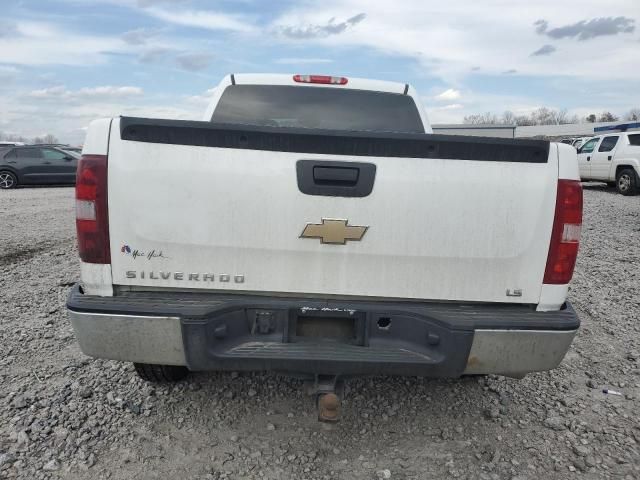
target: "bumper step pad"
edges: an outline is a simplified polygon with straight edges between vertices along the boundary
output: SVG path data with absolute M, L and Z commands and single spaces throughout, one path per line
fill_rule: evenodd
M 343 344 L 317 343 L 281 343 L 271 342 L 267 343 L 257 342 L 249 342 L 237 346 L 222 354 L 221 357 L 245 358 L 264 358 L 282 360 L 333 361 L 356 362 L 414 363 L 433 364 L 436 360 L 428 355 L 399 348 L 381 348 L 367 347 Z

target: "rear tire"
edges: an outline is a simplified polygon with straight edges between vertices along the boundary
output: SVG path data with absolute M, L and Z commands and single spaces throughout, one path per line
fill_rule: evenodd
M 188 375 L 189 371 L 185 366 L 162 365 L 139 363 L 134 363 L 134 366 L 137 373 L 143 380 L 156 383 L 175 382 L 182 380 Z
M 18 183 L 16 175 L 9 171 L 0 171 L 0 189 L 11 189 L 16 187 Z
M 626 168 L 619 171 L 616 176 L 616 189 L 619 193 L 623 195 L 628 196 L 637 195 L 639 186 L 638 178 L 634 170 L 630 168 Z

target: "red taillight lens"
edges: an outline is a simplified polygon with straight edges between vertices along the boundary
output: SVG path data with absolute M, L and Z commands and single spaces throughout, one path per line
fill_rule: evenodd
M 582 220 L 583 196 L 580 181 L 559 179 L 558 182 L 555 215 L 551 239 L 543 283 L 548 284 L 568 284 L 572 277 L 578 252 Z
M 88 263 L 110 264 L 109 232 L 107 202 L 107 155 L 83 155 L 78 163 L 76 182 L 76 222 L 79 252 L 81 260 Z
M 321 75 L 294 75 L 293 78 L 294 81 L 300 83 L 307 83 L 328 84 L 345 85 L 348 83 L 348 79 L 344 77 L 340 77 Z

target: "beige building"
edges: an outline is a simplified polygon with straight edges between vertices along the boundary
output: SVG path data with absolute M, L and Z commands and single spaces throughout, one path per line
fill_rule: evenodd
M 625 122 L 618 121 L 614 122 L 581 123 L 577 124 L 547 125 L 525 126 L 490 124 L 436 124 L 432 125 L 434 133 L 454 135 L 483 136 L 489 137 L 512 138 L 549 137 L 584 137 L 594 135 L 594 128 L 606 126 L 618 125 Z
M 510 138 L 515 138 L 516 125 L 473 124 L 432 124 L 433 133 L 440 134 L 459 135 L 493 137 Z

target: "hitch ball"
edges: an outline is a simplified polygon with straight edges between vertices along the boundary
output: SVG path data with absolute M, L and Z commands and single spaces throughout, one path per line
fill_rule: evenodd
M 335 422 L 338 420 L 340 407 L 340 400 L 336 393 L 331 392 L 318 395 L 318 417 L 319 421 L 328 422 Z

